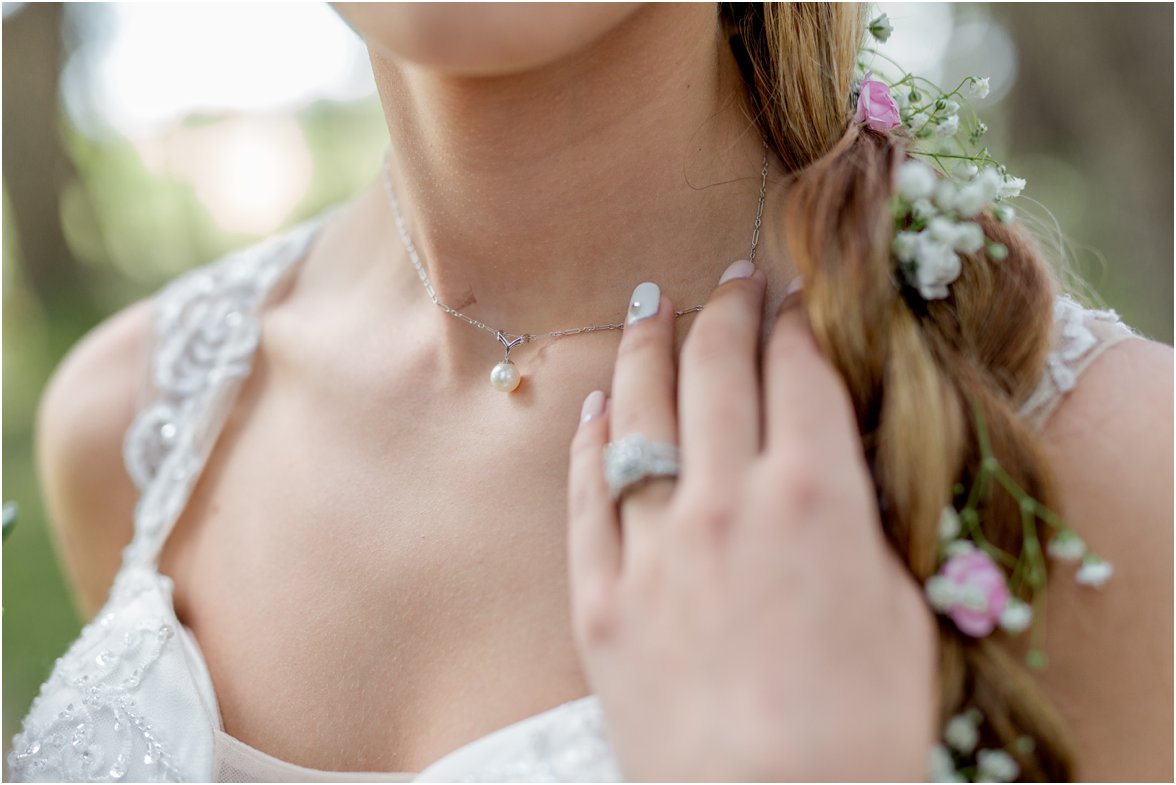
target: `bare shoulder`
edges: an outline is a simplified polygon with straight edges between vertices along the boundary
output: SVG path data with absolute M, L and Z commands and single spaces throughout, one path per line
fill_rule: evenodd
M 1110 347 L 1092 363 L 1043 427 L 1042 442 L 1057 479 L 1060 513 L 1094 551 L 1114 565 L 1113 578 L 1099 589 L 1077 585 L 1069 565 L 1056 565 L 1048 586 L 1046 645 L 1049 663 L 1040 678 L 1075 734 L 1079 778 L 1086 780 L 1172 780 L 1173 767 L 1173 348 L 1148 340 L 1130 339 Z
M 132 514 L 138 492 L 123 466 L 121 442 L 135 415 L 138 397 L 147 372 L 151 326 L 150 300 L 140 300 L 109 317 L 84 336 L 58 365 L 42 394 L 37 414 L 36 433 L 37 468 L 48 519 L 54 534 L 60 559 L 71 581 L 77 607 L 88 619 L 102 606 L 121 561 L 121 550 L 132 540 Z

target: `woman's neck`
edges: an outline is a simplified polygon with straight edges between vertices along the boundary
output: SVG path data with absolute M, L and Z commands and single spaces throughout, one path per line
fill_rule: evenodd
M 705 301 L 727 264 L 748 254 L 761 182 L 762 141 L 743 106 L 739 70 L 720 31 L 713 4 L 647 4 L 578 53 L 539 69 L 507 76 L 461 78 L 385 57 L 373 48 L 371 58 L 392 142 L 389 171 L 405 220 L 440 301 L 507 332 L 530 333 L 622 321 L 630 290 L 642 280 L 656 280 L 680 309 Z M 402 247 L 380 180 L 381 195 L 369 194 L 384 248 L 395 257 L 396 282 L 416 301 L 429 303 Z M 474 350 L 484 366 L 487 336 L 437 312 L 438 327 L 455 356 Z M 758 254 L 770 253 L 774 221 L 766 221 Z

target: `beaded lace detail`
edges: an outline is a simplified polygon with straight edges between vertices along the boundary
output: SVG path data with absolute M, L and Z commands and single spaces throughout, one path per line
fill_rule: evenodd
M 135 618 L 131 624 L 119 625 L 117 611 L 104 611 L 86 627 L 57 663 L 36 697 L 22 730 L 13 740 L 13 751 L 8 753 L 8 767 L 14 777 L 19 779 L 109 781 L 125 778 L 133 755 L 140 758 L 155 781 L 179 781 L 181 777 L 167 751 L 166 733 L 154 728 L 135 706 L 134 693 L 149 674 L 176 632 L 169 620 L 158 615 Z M 142 571 L 119 572 L 107 608 L 130 605 L 140 593 L 154 589 L 152 581 L 144 581 Z M 47 697 L 61 694 L 64 686 L 79 697 L 41 723 L 34 721 Z
M 137 415 L 124 440 L 124 460 L 129 473 L 142 492 L 135 510 L 135 538 L 124 553 L 124 559 L 140 562 L 154 559 L 187 499 L 235 399 L 239 383 L 248 376 L 261 331 L 256 314 L 273 285 L 293 262 L 324 215 L 287 233 L 256 244 L 178 278 L 161 293 L 156 304 L 154 334 L 156 342 L 151 361 L 152 400 Z
M 1098 310 L 1085 308 L 1067 294 L 1056 296 L 1054 303 L 1054 339 L 1052 348 L 1047 356 L 1045 370 L 1035 390 L 1021 407 L 1021 414 L 1036 428 L 1040 428 L 1059 403 L 1063 396 L 1074 388 L 1081 373 L 1105 350 L 1122 340 L 1140 335 L 1120 320 L 1114 309 Z
M 146 685 L 158 685 L 158 662 L 175 644 L 174 618 L 152 596 L 158 585 L 151 575 L 138 569 L 125 569 L 119 572 L 104 610 L 85 627 L 66 653 L 57 659 L 52 674 L 41 687 L 7 758 L 12 780 L 65 781 L 119 781 L 133 768 L 140 779 L 155 781 L 180 781 L 184 778 L 173 760 L 168 730 L 156 726 L 137 704 L 135 695 Z
M 55 665 L 25 718 L 7 759 L 12 780 L 69 781 L 172 781 L 209 779 L 212 770 L 213 728 L 219 725 L 215 695 L 199 652 L 174 614 L 171 578 L 158 573 L 154 562 L 188 495 L 223 424 L 241 380 L 248 375 L 261 330 L 257 317 L 268 293 L 289 266 L 296 262 L 328 212 L 285 233 L 231 254 L 177 278 L 155 297 L 149 400 L 141 407 L 124 440 L 124 458 L 129 473 L 141 492 L 134 514 L 134 534 L 105 605 Z

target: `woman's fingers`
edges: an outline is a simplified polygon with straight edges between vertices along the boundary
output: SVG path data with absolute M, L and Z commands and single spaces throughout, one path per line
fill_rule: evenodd
M 821 352 L 813 337 L 798 294 L 787 299 L 778 314 L 764 357 L 766 424 L 766 445 L 769 456 L 781 456 L 792 465 L 803 464 L 808 472 L 849 471 L 853 460 L 862 461 L 862 451 L 849 392 L 839 374 Z
M 638 285 L 632 295 L 615 365 L 610 402 L 610 439 L 615 442 L 633 434 L 641 434 L 653 442 L 678 443 L 676 404 L 676 371 L 673 351 L 674 311 L 669 299 L 661 296 L 659 287 L 650 281 Z M 623 521 L 646 518 L 664 506 L 674 487 L 675 478 L 652 478 L 624 493 L 620 510 Z
M 571 443 L 568 492 L 568 557 L 572 600 L 579 626 L 593 627 L 604 613 L 609 591 L 620 571 L 621 559 L 621 543 L 615 504 L 609 498 L 601 457 L 609 432 L 608 404 L 605 394 L 597 389 L 587 396 L 582 407 L 580 424 Z
M 750 260 L 740 260 L 731 265 L 720 280 L 718 287 L 691 328 L 682 351 L 681 374 L 679 385 L 680 421 L 679 427 L 683 459 L 683 479 L 702 478 L 706 487 L 726 487 L 725 483 L 736 477 L 759 451 L 761 436 L 761 403 L 758 356 L 765 283 L 764 272 L 755 270 Z

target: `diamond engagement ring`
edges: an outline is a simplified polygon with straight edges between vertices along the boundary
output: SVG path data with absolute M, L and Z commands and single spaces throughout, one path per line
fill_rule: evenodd
M 603 454 L 604 471 L 613 502 L 619 500 L 622 494 L 638 483 L 650 477 L 676 477 L 680 470 L 679 449 L 677 445 L 663 442 L 652 442 L 640 433 L 633 433 L 605 446 Z

